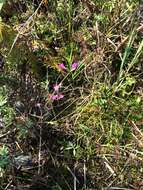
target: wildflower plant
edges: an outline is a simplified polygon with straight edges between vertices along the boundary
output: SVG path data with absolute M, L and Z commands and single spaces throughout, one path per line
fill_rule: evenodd
M 1 148 L 0 146 L 0 178 L 3 177 L 6 167 L 8 167 L 10 163 L 9 156 L 8 148 L 6 146 L 2 146 Z
M 76 60 L 75 62 L 73 62 L 69 71 L 68 73 L 68 69 L 67 67 L 66 67 L 64 63 L 59 64 L 58 66 L 60 70 L 65 71 L 67 72 L 67 73 L 61 83 L 57 84 L 56 83 L 53 87 L 53 92 L 51 96 L 50 94 L 50 98 L 52 101 L 59 100 L 60 100 L 64 98 L 64 94 L 60 92 L 62 87 L 62 84 L 67 78 L 71 73 L 76 72 L 77 68 L 78 69 L 79 64 Z
M 0 153 L 0 189 L 29 188 L 33 189 L 37 188 L 44 189 L 90 189 L 142 189 L 143 137 L 143 98 L 142 81 L 143 77 L 142 70 L 142 51 L 143 47 L 142 34 L 142 6 L 138 0 L 95 0 L 38 0 L 28 1 L 19 0 L 6 1 L 0 0 L 0 10 L 3 23 L 0 21 L 0 50 L 5 63 L 0 72 L 0 127 L 1 131 L 0 138 L 1 142 Z M 10 165 L 9 158 L 13 157 L 13 164 Z M 18 102 L 22 102 L 21 112 Z M 34 180 L 33 176 L 38 176 L 38 180 Z M 27 168 L 27 162 L 30 158 L 30 163 Z

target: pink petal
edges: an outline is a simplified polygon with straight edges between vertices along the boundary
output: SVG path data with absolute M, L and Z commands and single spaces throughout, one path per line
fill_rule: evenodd
M 59 100 L 64 98 L 64 95 L 63 94 L 59 94 L 57 99 Z
M 66 70 L 66 68 L 64 64 L 62 63 L 58 65 L 59 68 L 63 70 Z
M 51 95 L 50 98 L 52 100 L 57 100 L 58 99 L 58 95 Z
M 53 101 L 58 100 L 60 100 L 64 98 L 64 95 L 62 94 L 57 94 L 55 95 L 50 95 L 50 99 Z
M 60 87 L 61 89 L 61 84 L 57 85 L 57 84 L 53 86 L 55 92 L 56 90 L 56 92 L 59 91 Z
M 77 69 L 79 64 L 77 63 L 79 62 L 74 62 L 71 66 L 71 71 L 75 71 Z

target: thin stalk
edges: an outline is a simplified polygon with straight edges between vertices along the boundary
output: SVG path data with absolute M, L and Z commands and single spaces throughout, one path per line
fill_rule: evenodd
M 127 72 L 128 73 L 131 68 L 135 65 L 138 59 L 142 52 L 143 46 L 143 40 L 142 40 L 136 53 L 134 57 L 128 67 Z
M 129 39 L 127 46 L 124 53 L 120 68 L 119 75 L 119 79 L 118 77 L 119 81 L 122 77 L 123 73 L 123 68 L 128 57 L 129 57 L 130 53 L 130 51 L 129 51 L 132 46 L 133 43 L 135 38 L 136 33 L 135 32 L 135 28 L 134 28 L 131 33 Z

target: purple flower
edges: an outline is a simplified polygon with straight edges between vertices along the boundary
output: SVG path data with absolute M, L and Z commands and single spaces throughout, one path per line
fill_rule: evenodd
M 78 67 L 79 66 L 78 62 L 74 62 L 71 66 L 71 71 L 75 71 Z
M 57 100 L 58 96 L 59 95 L 50 95 L 50 99 L 54 101 L 55 100 Z
M 64 95 L 62 94 L 57 94 L 55 95 L 50 95 L 50 99 L 53 101 L 58 100 L 60 100 L 64 98 Z
M 59 100 L 64 98 L 64 95 L 63 94 L 59 94 L 57 99 Z
M 52 106 L 49 106 L 48 109 L 48 111 L 52 110 Z
M 66 70 L 66 68 L 64 64 L 65 63 L 62 63 L 57 66 L 62 70 Z
M 61 84 L 55 84 L 53 87 L 55 92 L 58 92 L 61 87 Z

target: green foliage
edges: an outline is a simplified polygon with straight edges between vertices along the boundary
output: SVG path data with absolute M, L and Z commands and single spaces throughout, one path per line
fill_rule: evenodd
M 0 125 L 2 121 L 1 137 L 3 144 L 0 149 L 0 169 L 3 180 L 0 182 L 3 189 L 19 187 L 26 185 L 33 189 L 33 184 L 42 189 L 42 184 L 47 189 L 73 189 L 73 180 L 75 189 L 109 189 L 113 187 L 141 189 L 139 180 L 143 177 L 140 169 L 142 162 L 142 136 L 143 114 L 142 79 L 142 51 L 143 47 L 142 34 L 140 30 L 141 15 L 138 5 L 138 1 L 124 0 L 93 0 L 81 1 L 75 0 L 23 1 L 14 0 L 5 2 L 0 0 L 0 11 L 4 11 L 0 23 L 0 40 L 1 56 L 4 61 L 4 65 L 0 64 Z M 11 153 L 15 161 L 11 166 L 13 174 L 12 183 L 8 183 L 12 172 L 6 169 L 9 164 L 9 152 Z M 21 112 L 17 107 L 20 102 L 23 107 Z M 32 180 L 36 173 L 38 173 L 38 180 Z M 73 63 L 78 64 L 73 68 Z M 10 142 L 7 147 L 6 142 Z
M 4 106 L 7 102 L 6 97 L 3 97 L 1 94 L 0 99 L 0 107 Z
M 27 136 L 30 129 L 31 127 L 32 129 L 33 123 L 30 119 L 24 118 L 19 118 L 20 121 L 17 121 L 16 127 L 18 131 L 17 138 L 21 140 L 21 139 L 25 139 L 26 135 Z
M 9 153 L 8 149 L 4 144 L 1 148 L 0 146 L 0 178 L 2 182 L 3 180 L 4 174 L 6 170 L 6 169 L 9 165 L 10 162 L 9 157 Z
M 4 169 L 7 165 L 8 167 L 9 161 L 9 155 L 8 148 L 5 146 L 4 146 L 0 148 L 0 169 Z
M 2 8 L 4 3 L 5 3 L 5 0 L 0 0 L 0 12 Z
M 6 86 L 2 86 L 4 87 L 0 87 L 0 103 L 1 115 L 3 119 L 3 121 L 7 127 L 8 126 L 12 124 L 11 123 L 13 122 L 14 115 L 14 111 L 13 108 L 9 105 L 8 100 L 8 95 L 7 97 L 8 89 L 7 90 Z
M 10 162 L 9 155 L 8 147 L 7 147 L 4 145 L 0 147 L 0 185 L 2 181 L 3 183 L 4 175 L 6 171 L 9 167 Z

